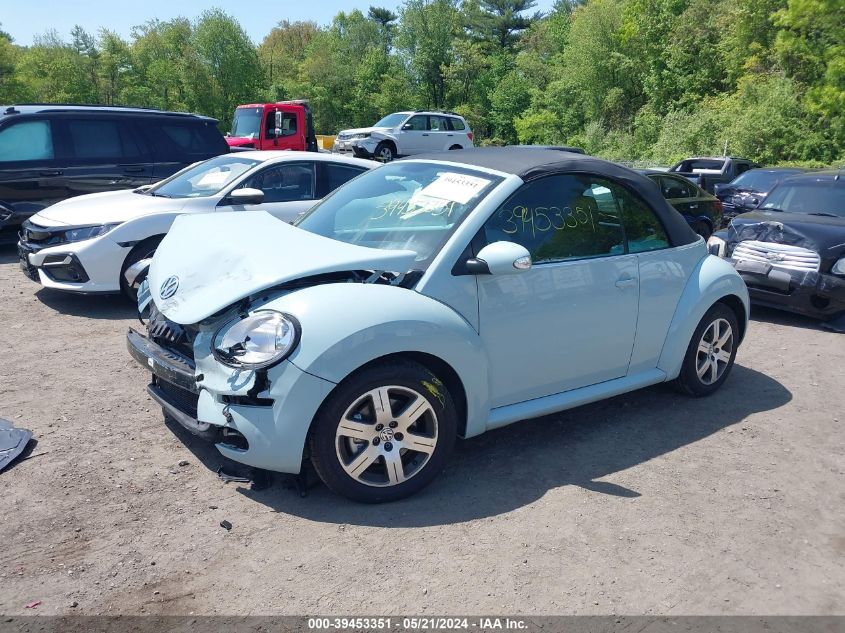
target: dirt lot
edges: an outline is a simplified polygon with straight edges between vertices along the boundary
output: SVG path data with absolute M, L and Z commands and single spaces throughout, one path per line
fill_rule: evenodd
M 23 606 L 40 599 L 36 613 L 133 614 L 418 614 L 503 613 L 526 614 L 845 614 L 845 388 L 845 336 L 821 330 L 811 321 L 770 311 L 757 311 L 727 386 L 710 399 L 691 400 L 660 386 L 561 414 L 518 424 L 459 444 L 449 467 L 427 491 L 401 503 L 372 507 L 349 503 L 317 484 L 301 499 L 281 475 L 270 489 L 254 492 L 242 484 L 223 484 L 214 472 L 224 461 L 214 448 L 168 427 L 145 391 L 148 375 L 126 355 L 123 334 L 134 319 L 131 307 L 118 298 L 73 297 L 42 290 L 20 274 L 13 249 L 0 251 L 0 416 L 33 430 L 38 442 L 29 459 L 0 474 L 0 614 L 33 613 Z M 234 525 L 230 532 L 218 525 L 224 518 Z

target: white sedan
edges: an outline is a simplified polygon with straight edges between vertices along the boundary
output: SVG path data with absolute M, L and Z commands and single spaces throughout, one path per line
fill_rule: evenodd
M 320 199 L 352 178 L 378 165 L 372 161 L 321 153 L 280 151 L 252 151 L 223 155 L 195 164 L 156 184 L 133 190 L 99 193 L 75 197 L 55 204 L 34 215 L 24 225 L 18 246 L 21 268 L 27 276 L 48 288 L 83 293 L 112 293 L 122 291 L 131 298 L 134 294 L 123 273 L 136 262 L 150 258 L 178 215 L 190 213 L 262 210 L 289 223 Z

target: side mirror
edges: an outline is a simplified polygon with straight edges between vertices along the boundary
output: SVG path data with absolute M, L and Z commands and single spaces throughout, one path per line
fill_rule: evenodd
M 499 241 L 488 245 L 481 249 L 476 258 L 469 259 L 466 263 L 467 272 L 474 274 L 510 275 L 528 270 L 533 266 L 530 254 L 526 248 L 516 243 L 504 241 Z
M 274 126 L 277 130 L 277 135 L 281 135 L 278 132 L 283 126 L 282 122 L 283 118 L 283 115 L 281 111 L 275 111 L 275 122 Z
M 261 204 L 264 199 L 264 192 L 258 189 L 252 188 L 241 188 L 233 191 L 228 196 L 232 204 L 240 204 L 244 205 L 249 204 Z
M 411 130 L 413 129 L 412 125 L 409 123 L 407 123 L 403 125 L 401 129 L 404 131 Z

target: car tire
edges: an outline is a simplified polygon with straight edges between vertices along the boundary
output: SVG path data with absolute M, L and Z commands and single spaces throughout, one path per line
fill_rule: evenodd
M 709 225 L 706 221 L 700 220 L 693 225 L 693 230 L 699 235 L 704 238 L 705 243 L 711 237 L 713 232 Z
M 323 404 L 315 418 L 309 437 L 310 458 L 321 480 L 335 493 L 360 502 L 375 503 L 394 501 L 414 494 L 430 483 L 443 468 L 453 449 L 457 433 L 457 411 L 451 396 L 442 381 L 423 366 L 411 361 L 396 361 L 365 368 L 355 373 L 338 385 Z
M 450 151 L 453 150 L 459 150 L 464 148 L 460 145 L 455 144 L 457 145 L 453 145 L 448 148 Z
M 119 283 L 122 294 L 135 304 L 137 301 L 137 291 L 129 286 L 124 275 L 125 271 L 136 263 L 153 255 L 164 236 L 160 235 L 145 239 L 137 244 L 130 252 L 125 259 L 120 271 Z
M 697 397 L 710 395 L 718 389 L 727 378 L 733 366 L 739 342 L 739 333 L 737 317 L 733 310 L 724 303 L 717 302 L 706 313 L 695 330 L 684 358 L 680 374 L 675 381 L 676 388 L 683 393 Z
M 385 163 L 390 162 L 394 159 L 396 155 L 395 150 L 392 144 L 382 140 L 376 147 L 373 155 L 374 159 Z

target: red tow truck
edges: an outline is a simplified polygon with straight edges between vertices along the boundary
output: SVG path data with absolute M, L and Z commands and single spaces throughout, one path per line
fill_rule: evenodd
M 319 151 L 313 124 L 312 113 L 307 101 L 296 100 L 272 103 L 240 105 L 236 107 L 231 130 L 225 137 L 230 148 L 271 150 Z

